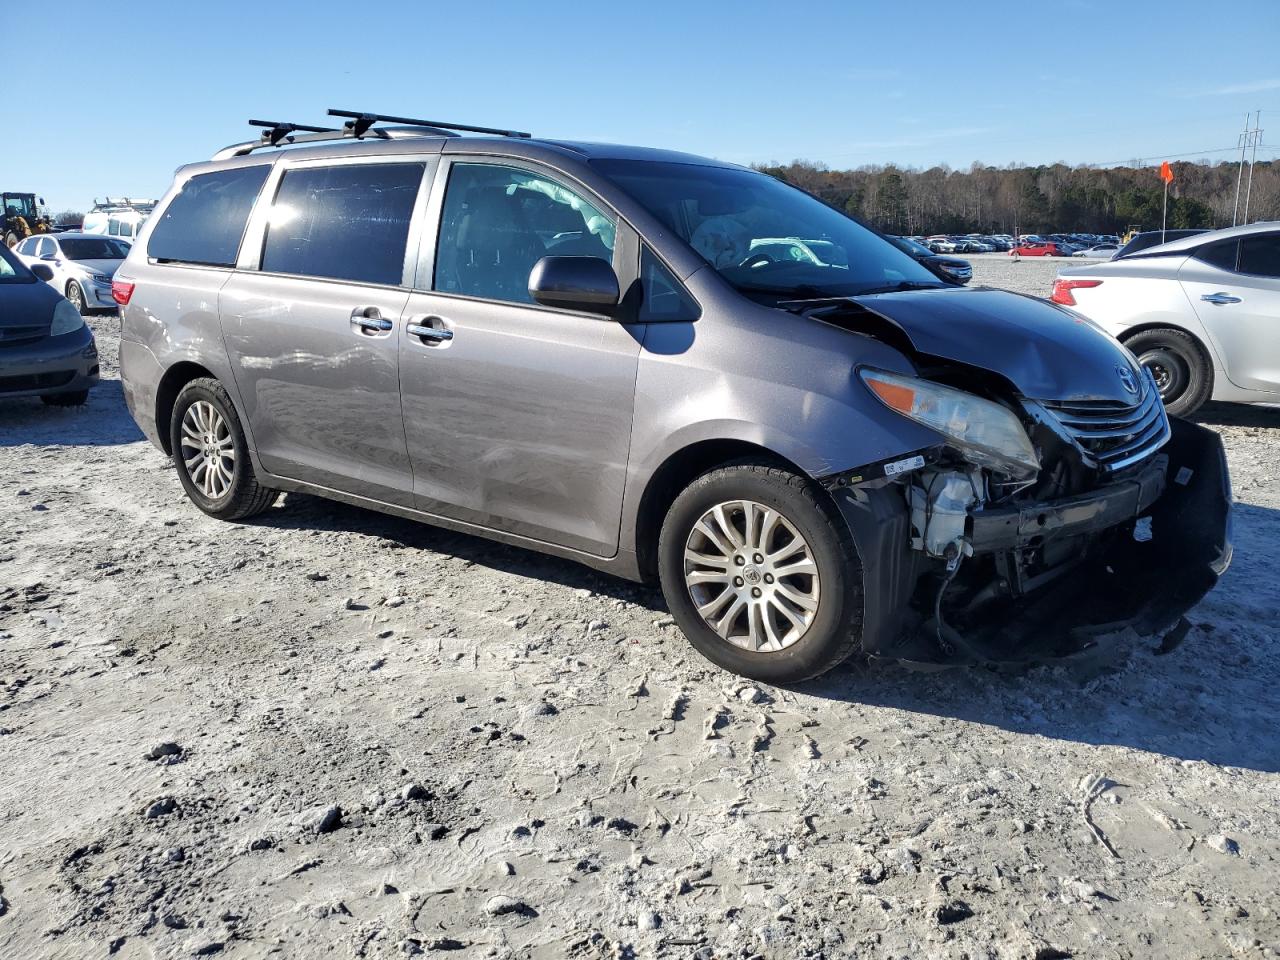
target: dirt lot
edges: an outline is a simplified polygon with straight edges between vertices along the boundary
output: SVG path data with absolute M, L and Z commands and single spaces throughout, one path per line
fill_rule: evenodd
M 797 690 L 757 687 L 710 668 L 685 645 L 656 594 L 562 562 L 303 496 L 291 496 L 254 524 L 224 525 L 188 505 L 172 470 L 129 421 L 114 368 L 115 318 L 96 320 L 107 378 L 83 411 L 54 410 L 25 400 L 0 407 L 0 957 L 393 957 L 446 950 L 463 957 L 1264 957 L 1280 951 L 1280 695 L 1279 691 L 1280 409 L 1215 406 L 1201 418 L 1225 435 L 1237 495 L 1235 566 L 1193 614 L 1189 639 L 1167 656 L 1139 637 L 1094 664 L 1037 668 L 1018 676 L 852 664 Z M 1047 294 L 1057 263 L 974 257 L 977 280 Z

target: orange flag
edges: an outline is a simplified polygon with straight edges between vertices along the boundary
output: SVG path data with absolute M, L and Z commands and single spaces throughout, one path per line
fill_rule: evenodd
M 1165 160 L 1161 166 L 1160 175 L 1161 179 L 1167 184 L 1171 183 L 1174 179 L 1174 175 L 1169 163 Z

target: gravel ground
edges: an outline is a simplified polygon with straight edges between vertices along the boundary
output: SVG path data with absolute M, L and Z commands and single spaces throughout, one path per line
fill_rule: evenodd
M 450 951 L 460 957 L 1002 957 L 1264 957 L 1280 951 L 1280 758 L 1275 544 L 1280 540 L 1280 410 L 1212 405 L 1201 419 L 1225 436 L 1237 495 L 1235 566 L 1194 612 L 1188 641 L 1165 656 L 1136 636 L 1097 662 L 1004 675 L 968 669 L 929 673 L 854 663 L 794 690 L 755 686 L 708 667 L 676 632 L 658 594 L 545 557 L 295 494 L 255 522 L 231 526 L 206 518 L 186 502 L 173 471 L 127 418 L 115 369 L 116 319 L 97 320 L 106 378 L 84 410 L 57 410 L 24 400 L 0 403 L 0 957 L 390 957 Z M 1058 263 L 974 256 L 976 281 L 1046 294 Z

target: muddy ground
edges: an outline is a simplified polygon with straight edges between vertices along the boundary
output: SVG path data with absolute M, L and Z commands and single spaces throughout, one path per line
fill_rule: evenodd
M 794 690 L 754 686 L 710 667 L 685 645 L 657 593 L 545 557 L 295 494 L 251 524 L 222 525 L 187 504 L 173 470 L 128 419 L 115 369 L 116 319 L 95 319 L 106 377 L 84 410 L 48 409 L 33 401 L 0 402 L 0 957 L 393 957 L 436 952 L 463 957 L 1019 957 L 1264 957 L 1280 951 L 1280 692 L 1280 562 L 1280 410 L 1212 405 L 1200 419 L 1224 434 L 1234 476 L 1236 560 L 1220 587 L 1192 612 L 1189 639 L 1166 656 L 1141 637 L 1090 664 L 1036 668 L 1017 677 L 970 670 L 924 673 L 854 663 Z M 1057 264 L 975 256 L 977 279 L 1045 295 Z

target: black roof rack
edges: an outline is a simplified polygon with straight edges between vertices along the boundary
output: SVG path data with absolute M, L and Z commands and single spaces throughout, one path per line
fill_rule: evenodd
M 374 123 L 385 122 L 433 129 L 445 135 L 456 135 L 450 131 L 458 131 L 527 139 L 531 137 L 530 133 L 511 130 L 461 124 L 440 122 L 380 114 L 332 109 L 328 109 L 328 115 L 338 117 L 349 118 L 343 127 L 351 136 L 362 137 L 367 133 Z

